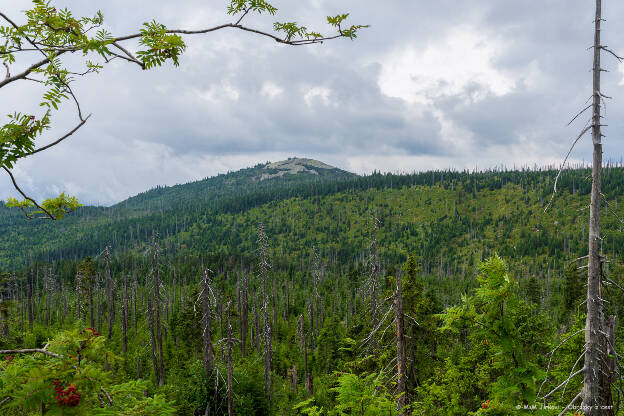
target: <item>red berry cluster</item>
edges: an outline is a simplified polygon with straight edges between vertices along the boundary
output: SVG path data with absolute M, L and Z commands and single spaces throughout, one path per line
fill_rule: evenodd
M 490 400 L 486 400 L 486 401 L 482 403 L 481 408 L 484 409 L 488 409 L 490 406 Z
M 80 400 L 81 393 L 77 392 L 75 385 L 72 382 L 66 390 L 64 387 L 64 383 L 58 379 L 52 381 L 56 391 L 56 399 L 59 405 L 60 406 L 64 406 L 73 407 L 78 405 Z
M 95 331 L 95 329 L 91 327 L 87 328 L 82 331 L 83 333 L 92 332 L 90 333 L 94 336 L 99 336 L 100 334 L 99 332 Z

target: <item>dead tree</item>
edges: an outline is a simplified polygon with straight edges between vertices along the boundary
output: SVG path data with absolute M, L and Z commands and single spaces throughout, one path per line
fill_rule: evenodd
M 129 305 L 128 294 L 128 278 L 127 274 L 124 274 L 123 288 L 124 292 L 124 296 L 122 306 L 122 353 L 125 355 L 127 351 L 127 343 L 128 321 L 128 309 Z
M 147 296 L 147 316 L 150 339 L 151 355 L 155 378 L 157 382 L 161 379 L 159 373 L 160 369 L 158 361 L 157 352 L 156 333 L 154 317 L 154 308 L 151 296 Z M 140 363 L 137 363 L 139 369 L 140 367 Z
M 376 236 L 378 224 L 378 220 L 374 214 L 371 216 L 372 222 L 371 236 L 370 263 L 370 275 L 368 285 L 369 283 L 371 324 L 372 328 L 376 328 L 378 324 L 377 309 L 378 308 L 377 301 L 377 276 L 379 272 L 379 262 L 377 250 L 377 243 Z M 372 350 L 379 348 L 375 334 L 370 338 Z
M 623 60 L 601 43 L 601 26 L 602 20 L 601 0 L 596 0 L 595 26 L 593 52 L 593 65 L 592 120 L 591 125 L 593 148 L 592 179 L 589 228 L 588 276 L 587 295 L 587 311 L 585 333 L 584 379 L 581 395 L 583 408 L 586 408 L 585 415 L 590 416 L 613 414 L 613 410 L 607 411 L 601 409 L 612 407 L 611 388 L 611 380 L 612 376 L 608 351 L 612 345 L 608 336 L 609 326 L 604 313 L 604 303 L 601 286 L 602 282 L 602 267 L 600 227 L 601 190 L 602 150 L 602 137 L 601 102 L 605 97 L 601 91 L 601 54 L 602 50 L 609 52 L 620 61 Z
M 209 379 L 212 374 L 214 366 L 214 349 L 212 345 L 212 334 L 210 321 L 211 315 L 210 310 L 212 289 L 210 284 L 209 271 L 208 269 L 204 269 L 201 284 L 201 289 L 200 296 L 202 307 L 202 315 L 201 319 L 203 348 L 203 362 L 206 378 Z
M 233 363 L 232 354 L 233 346 L 236 340 L 232 337 L 231 314 L 231 304 L 229 301 L 226 308 L 227 324 L 227 337 L 226 341 L 227 349 L 227 369 L 228 371 L 227 376 L 228 416 L 234 416 L 233 395 Z
M 259 263 L 259 270 L 261 275 L 263 287 L 263 301 L 262 306 L 264 341 L 264 362 L 265 394 L 268 400 L 270 401 L 271 382 L 270 375 L 272 364 L 272 348 L 271 325 L 268 316 L 268 270 L 270 266 L 267 257 L 267 253 L 268 239 L 264 231 L 263 223 L 260 222 L 258 232 L 258 243 L 260 252 Z
M 311 317 L 311 323 L 313 324 L 312 331 L 312 345 L 314 345 L 314 341 L 318 336 L 320 329 L 320 306 L 318 287 L 320 281 L 321 273 L 320 257 L 316 247 L 313 247 L 313 254 L 312 252 L 313 260 L 313 298 L 313 314 Z
M 241 350 L 241 354 L 243 358 L 247 356 L 247 347 L 248 325 L 249 316 L 248 293 L 248 280 L 245 271 L 242 271 L 242 277 L 240 291 L 240 330 Z
M 313 395 L 313 390 L 312 378 L 308 371 L 308 365 L 307 342 L 307 334 L 305 330 L 305 318 L 302 313 L 297 320 L 297 335 L 299 339 L 299 343 L 300 351 L 303 355 L 304 363 L 304 383 L 308 394 Z
M 105 286 L 107 294 L 108 323 L 108 327 L 107 338 L 110 340 L 112 336 L 114 320 L 115 307 L 114 298 L 114 285 L 111 274 L 110 265 L 110 251 L 109 246 L 106 246 L 104 251 L 105 267 Z
M 158 345 L 159 359 L 159 385 L 162 386 L 165 384 L 164 358 L 163 345 L 163 337 L 161 325 L 161 301 L 160 303 L 161 297 L 160 293 L 161 287 L 160 279 L 159 256 L 159 247 L 157 239 L 159 235 L 153 230 L 152 242 L 153 246 L 153 267 L 152 271 L 153 277 L 153 292 L 155 316 L 156 340 Z
M 602 102 L 606 97 L 601 90 L 601 72 L 605 71 L 601 66 L 601 51 L 607 51 L 622 63 L 622 59 L 601 43 L 602 5 L 601 0 L 596 0 L 594 27 L 593 60 L 592 72 L 593 76 L 592 103 L 585 108 L 574 117 L 572 121 L 591 108 L 591 123 L 581 131 L 569 150 L 555 179 L 553 198 L 557 189 L 557 181 L 572 150 L 578 141 L 590 130 L 592 134 L 593 152 L 589 229 L 588 272 L 586 305 L 587 311 L 585 329 L 584 327 L 585 343 L 583 355 L 583 367 L 569 376 L 565 381 L 543 397 L 545 399 L 563 386 L 566 386 L 573 377 L 583 374 L 583 388 L 562 411 L 561 416 L 580 399 L 583 414 L 587 416 L 613 415 L 611 392 L 614 368 L 613 361 L 616 354 L 609 334 L 612 321 L 604 315 L 604 302 L 602 288 L 603 283 L 602 266 L 604 259 L 601 255 L 600 218 L 601 200 L 604 196 L 601 191 L 602 151 Z
M 398 268 L 396 275 L 396 291 L 394 297 L 395 326 L 396 338 L 397 360 L 397 387 L 398 391 L 397 408 L 401 415 L 405 415 L 404 408 L 408 403 L 407 394 L 407 385 L 406 372 L 407 366 L 404 316 L 402 292 L 402 281 L 401 270 Z

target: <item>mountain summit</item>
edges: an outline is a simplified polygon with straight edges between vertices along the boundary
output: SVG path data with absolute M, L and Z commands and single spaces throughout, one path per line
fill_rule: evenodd
M 312 182 L 319 182 L 332 181 L 356 178 L 358 175 L 348 172 L 313 159 L 303 158 L 290 158 L 282 161 L 262 163 L 252 167 L 207 178 L 197 181 L 171 186 L 160 186 L 132 197 L 116 205 L 120 207 L 132 207 L 136 209 L 143 209 L 150 206 L 167 206 L 171 207 L 185 201 L 193 201 L 212 202 L 226 198 L 236 197 L 253 192 L 265 191 L 283 185 L 294 185 Z
M 303 158 L 290 158 L 283 161 L 268 163 L 261 168 L 261 174 L 259 180 L 273 179 L 278 177 L 282 177 L 286 175 L 292 175 L 307 174 L 321 176 L 327 176 L 350 177 L 355 175 L 319 161 L 313 159 Z

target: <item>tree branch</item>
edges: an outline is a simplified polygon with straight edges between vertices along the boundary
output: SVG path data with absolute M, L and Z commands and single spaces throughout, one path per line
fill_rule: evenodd
M 80 122 L 76 127 L 66 134 L 60 138 L 53 142 L 40 148 L 28 153 L 24 155 L 24 157 L 29 156 L 47 149 L 56 145 L 72 135 L 86 123 L 91 116 L 91 114 L 90 114 Z
M 6 166 L 1 166 L 9 175 L 16 190 L 27 200 L 31 202 L 39 209 L 45 213 L 48 217 L 41 217 L 41 219 L 48 219 L 55 220 L 56 218 L 49 212 L 44 208 L 38 204 L 35 200 L 27 196 L 21 189 L 18 185 L 12 173 Z M 34 218 L 23 210 L 25 212 L 28 219 Z
M 551 198 L 544 210 L 545 213 L 551 205 L 555 195 L 557 191 L 557 186 L 559 178 L 568 159 L 572 151 L 577 143 L 594 125 L 589 125 L 584 128 L 573 143 L 565 157 L 556 176 L 554 184 L 553 191 Z
M 51 57 L 44 59 L 32 65 L 22 72 L 18 74 L 11 77 L 6 78 L 2 81 L 0 81 L 0 89 L 8 84 L 18 80 L 27 77 L 30 73 L 44 65 L 48 64 L 51 60 L 70 50 L 65 50 L 53 54 Z
M 52 352 L 48 351 L 44 348 L 39 349 L 35 348 L 36 349 L 27 349 L 5 350 L 0 350 L 0 354 L 17 354 L 38 353 L 42 353 L 49 356 L 56 358 L 60 358 L 60 355 L 57 354 Z

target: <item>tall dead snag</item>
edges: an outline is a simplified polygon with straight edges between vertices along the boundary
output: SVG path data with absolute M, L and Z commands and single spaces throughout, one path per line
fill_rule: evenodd
M 316 247 L 313 247 L 313 289 L 314 293 L 313 294 L 314 298 L 313 301 L 311 321 L 312 325 L 313 325 L 311 329 L 312 335 L 312 345 L 314 345 L 314 341 L 318 336 L 320 329 L 320 307 L 318 287 L 321 275 L 320 257 Z
M 152 345 L 152 350 L 155 373 L 159 386 L 165 385 L 164 358 L 160 313 L 161 308 L 160 297 L 159 251 L 159 248 L 157 240 L 158 234 L 153 230 L 152 241 L 152 252 L 153 250 L 151 277 L 152 277 L 152 294 L 147 293 L 148 321 L 150 328 L 150 337 Z
M 161 322 L 161 296 L 160 294 L 161 286 L 159 268 L 159 248 L 157 240 L 158 234 L 154 232 L 153 240 L 154 252 L 154 292 L 156 327 L 156 332 L 159 354 L 159 366 L 160 376 L 159 385 L 161 386 L 165 384 L 164 358 L 163 345 L 163 338 Z
M 245 271 L 242 271 L 242 277 L 240 291 L 240 330 L 241 352 L 242 358 L 246 357 L 247 353 L 247 347 L 248 325 L 249 312 L 248 297 L 248 280 Z
M 261 275 L 263 287 L 263 301 L 262 306 L 264 341 L 264 360 L 265 364 L 264 368 L 265 386 L 265 393 L 268 401 L 270 401 L 271 382 L 270 377 L 272 362 L 272 348 L 271 325 L 268 316 L 268 272 L 269 266 L 267 258 L 267 253 L 268 239 L 264 231 L 263 223 L 260 223 L 258 230 L 258 243 L 260 252 L 259 263 L 259 270 Z
M 371 324 L 372 328 L 377 328 L 378 324 L 377 309 L 377 276 L 379 272 L 379 262 L 377 248 L 376 231 L 377 233 L 378 220 L 374 214 L 371 217 L 372 221 L 371 238 L 370 270 L 369 284 L 370 296 L 370 302 Z M 374 334 L 370 337 L 372 350 L 377 349 L 378 345 L 376 337 Z
M 30 272 L 27 278 L 27 311 L 28 315 L 29 327 L 30 332 L 32 332 L 34 323 L 33 302 L 32 298 L 33 296 L 33 291 L 34 269 L 34 264 L 32 258 L 32 252 L 30 255 Z
M 107 296 L 108 322 L 108 327 L 107 338 L 110 340 L 112 336 L 114 321 L 115 305 L 114 300 L 114 285 L 111 274 L 110 265 L 110 250 L 109 246 L 106 246 L 104 251 L 105 267 L 105 285 Z
M 128 321 L 128 310 L 129 306 L 128 293 L 128 278 L 127 274 L 124 274 L 123 288 L 124 292 L 124 296 L 122 306 L 122 353 L 125 355 L 127 351 L 127 343 Z
M 204 269 L 202 277 L 199 299 L 201 299 L 202 309 L 201 323 L 202 329 L 203 355 L 203 363 L 206 379 L 207 387 L 209 388 L 214 368 L 214 349 L 212 344 L 211 317 L 211 299 L 212 291 L 208 269 Z M 206 407 L 204 413 L 205 416 L 210 416 L 210 401 L 207 401 Z
M 202 307 L 202 316 L 201 320 L 202 330 L 203 352 L 203 364 L 206 376 L 206 378 L 210 378 L 212 374 L 214 366 L 214 349 L 212 343 L 212 334 L 210 322 L 210 299 L 211 291 L 209 273 L 208 269 L 204 269 L 201 284 L 201 289 L 200 296 Z
M 406 368 L 407 370 L 405 333 L 403 304 L 402 291 L 402 279 L 401 270 L 398 268 L 396 275 L 396 291 L 394 297 L 395 329 L 396 335 L 397 363 L 397 387 L 398 391 L 397 408 L 401 416 L 405 414 L 404 407 L 408 404 L 407 397 Z
M 228 407 L 228 416 L 234 416 L 233 395 L 233 362 L 232 355 L 233 345 L 235 341 L 232 336 L 231 315 L 231 304 L 229 301 L 226 308 L 227 324 L 227 338 L 226 342 L 227 346 L 227 385 Z
M 300 351 L 303 355 L 304 363 L 304 384 L 309 395 L 313 394 L 313 389 L 312 378 L 308 371 L 308 365 L 307 342 L 307 334 L 305 330 L 305 318 L 302 313 L 297 320 L 297 334 L 299 339 L 299 343 Z
M 581 395 L 583 407 L 587 416 L 591 416 L 607 414 L 600 408 L 612 405 L 610 390 L 610 383 L 601 382 L 601 378 L 610 377 L 608 364 L 606 330 L 606 324 L 603 312 L 603 302 L 601 290 L 601 279 L 602 269 L 600 251 L 600 223 L 601 191 L 602 148 L 601 117 L 601 101 L 603 97 L 601 90 L 601 51 L 604 47 L 601 43 L 601 25 L 602 19 L 601 0 L 596 0 L 595 26 L 593 52 L 593 69 L 592 134 L 593 150 L 592 181 L 589 226 L 588 280 L 587 291 L 587 311 L 585 333 L 584 383 Z
M 157 355 L 156 331 L 155 327 L 154 314 L 154 307 L 152 299 L 152 296 L 146 296 L 147 300 L 147 316 L 150 339 L 151 353 L 153 368 L 156 381 L 160 381 L 159 366 Z M 140 366 L 138 363 L 138 369 Z

